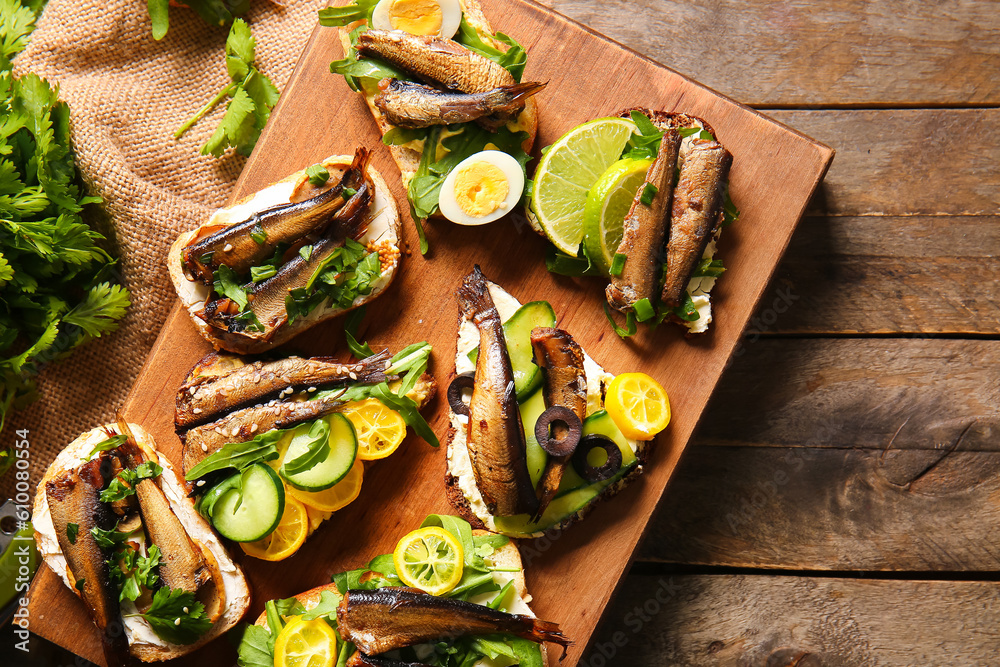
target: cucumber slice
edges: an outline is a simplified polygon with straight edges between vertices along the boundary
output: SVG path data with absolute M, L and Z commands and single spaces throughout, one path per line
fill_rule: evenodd
M 536 327 L 554 327 L 556 320 L 555 314 L 550 304 L 545 301 L 536 301 L 522 305 L 504 323 L 503 328 L 514 375 L 515 389 L 518 400 L 528 397 L 541 385 L 543 377 L 540 369 L 533 361 L 533 352 L 530 341 L 531 331 Z M 478 356 L 478 347 L 469 353 L 470 360 L 475 364 Z
M 534 424 L 546 408 L 542 390 L 536 390 L 531 396 L 519 402 L 519 409 L 525 433 L 527 466 L 532 485 L 537 487 L 548 459 L 548 455 L 537 442 L 534 433 Z
M 293 460 L 307 452 L 310 440 L 309 432 L 314 422 L 309 422 L 298 426 L 284 456 L 282 465 L 279 471 L 283 479 L 297 489 L 313 492 L 330 488 L 347 475 L 355 461 L 358 445 L 355 429 L 350 421 L 341 413 L 333 413 L 322 418 L 329 425 L 328 452 L 327 456 L 307 470 L 291 474 L 286 471 L 284 463 Z
M 636 457 L 628 441 L 604 409 L 588 417 L 583 424 L 582 435 L 599 434 L 609 437 L 617 444 L 622 453 L 623 460 L 622 469 L 610 479 L 590 485 L 578 475 L 572 466 L 566 466 L 557 496 L 549 505 L 537 523 L 531 523 L 529 515 L 520 515 L 512 517 L 495 517 L 495 525 L 498 532 L 517 537 L 525 537 L 533 533 L 540 532 L 560 523 L 585 507 L 597 497 L 606 488 L 619 480 L 638 463 Z M 524 424 L 527 436 L 529 424 L 526 420 Z M 533 432 L 534 421 L 529 426 Z
M 256 463 L 221 484 L 228 485 L 212 504 L 212 523 L 221 535 L 237 542 L 249 542 L 261 539 L 272 532 L 280 521 L 285 505 L 284 487 L 277 474 L 266 464 Z

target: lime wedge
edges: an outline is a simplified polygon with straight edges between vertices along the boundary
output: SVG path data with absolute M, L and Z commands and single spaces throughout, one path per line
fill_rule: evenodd
M 623 222 L 638 190 L 643 184 L 648 171 L 653 162 L 648 159 L 635 159 L 625 158 L 611 165 L 589 191 L 584 212 L 584 248 L 587 255 L 608 276 L 614 256 L 623 236 Z
M 636 127 L 631 120 L 620 118 L 603 118 L 583 124 L 571 130 L 546 150 L 536 170 L 531 203 L 531 207 L 548 238 L 562 252 L 575 257 L 584 233 L 583 226 L 584 208 L 589 190 L 612 164 L 618 161 L 625 146 Z

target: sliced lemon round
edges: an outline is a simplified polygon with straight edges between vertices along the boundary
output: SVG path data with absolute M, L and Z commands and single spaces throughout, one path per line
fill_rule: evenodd
M 605 275 L 609 275 L 614 256 L 623 237 L 623 224 L 637 192 L 644 182 L 652 160 L 624 158 L 611 165 L 589 191 L 584 212 L 584 247 L 587 255 L 595 262 Z
M 324 619 L 304 620 L 302 616 L 295 615 L 291 617 L 276 637 L 274 645 L 274 667 L 331 667 L 337 662 L 337 634 Z
M 363 479 L 364 464 L 360 458 L 356 458 L 350 470 L 344 478 L 331 487 L 320 491 L 312 492 L 301 490 L 287 485 L 286 490 L 289 495 L 313 509 L 331 513 L 341 509 L 355 500 L 360 493 Z
M 355 429 L 358 443 L 358 458 L 365 460 L 375 460 L 387 457 L 397 449 L 406 436 L 406 423 L 398 412 L 386 406 L 376 398 L 369 398 L 363 401 L 349 404 L 341 413 L 351 421 Z
M 301 547 L 309 533 L 309 519 L 305 505 L 290 495 L 286 493 L 284 511 L 276 528 L 269 534 L 260 540 L 249 542 L 240 543 L 241 548 L 249 555 L 263 560 L 272 561 L 284 560 L 292 555 Z M 286 491 L 291 492 L 291 488 L 286 486 Z
M 636 126 L 631 120 L 620 118 L 602 118 L 583 124 L 572 129 L 546 150 L 535 172 L 531 203 L 531 208 L 547 237 L 561 251 L 575 257 L 583 237 L 583 218 L 588 192 L 611 165 L 619 159 Z
M 619 429 L 626 437 L 641 440 L 650 440 L 670 423 L 671 414 L 668 396 L 662 386 L 651 377 L 643 373 L 624 373 L 615 377 L 608 387 L 605 399 L 605 408 Z
M 432 595 L 441 595 L 453 589 L 462 578 L 464 557 L 462 545 L 451 533 L 440 527 L 424 527 L 411 532 L 399 541 L 393 554 L 393 561 L 399 578 L 406 584 L 420 589 Z
M 310 505 L 303 503 L 306 507 L 307 514 L 309 521 L 309 529 L 308 534 L 311 535 L 320 526 L 322 522 L 329 518 L 332 514 L 332 512 L 319 510 L 310 506 Z

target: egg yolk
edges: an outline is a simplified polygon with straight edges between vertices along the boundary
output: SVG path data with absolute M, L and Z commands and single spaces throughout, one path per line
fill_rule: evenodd
M 441 33 L 443 19 L 442 10 L 439 3 L 435 0 L 395 0 L 391 4 L 388 11 L 390 23 L 393 29 L 402 30 L 415 35 L 432 35 Z
M 503 172 L 496 166 L 488 162 L 483 161 L 473 163 L 461 169 L 456 175 L 454 186 L 455 199 L 461 209 L 467 214 L 473 217 L 482 217 L 490 214 L 497 210 L 504 202 L 509 192 L 509 184 Z

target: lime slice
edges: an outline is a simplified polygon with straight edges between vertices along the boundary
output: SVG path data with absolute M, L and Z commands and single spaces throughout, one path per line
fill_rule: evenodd
M 583 214 L 588 192 L 612 163 L 618 161 L 625 146 L 636 127 L 631 120 L 620 118 L 603 118 L 583 124 L 573 129 L 548 148 L 536 169 L 531 203 L 531 207 L 548 238 L 562 252 L 575 257 L 583 236 Z
M 644 183 L 647 173 L 653 161 L 648 159 L 634 159 L 626 158 L 612 164 L 597 181 L 589 192 L 584 211 L 584 246 L 587 256 L 596 263 L 605 275 L 609 274 L 614 255 L 623 237 L 623 222 L 638 190 Z

